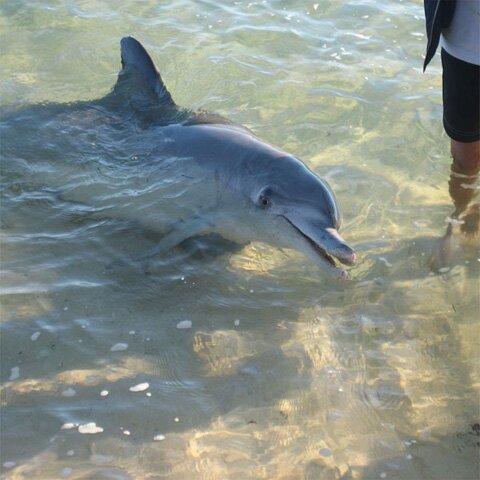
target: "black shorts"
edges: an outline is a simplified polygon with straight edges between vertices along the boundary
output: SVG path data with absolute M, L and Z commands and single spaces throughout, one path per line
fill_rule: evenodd
M 480 140 L 480 66 L 465 62 L 449 54 L 442 48 L 441 55 L 443 71 L 443 121 L 445 130 L 451 139 L 466 143 Z

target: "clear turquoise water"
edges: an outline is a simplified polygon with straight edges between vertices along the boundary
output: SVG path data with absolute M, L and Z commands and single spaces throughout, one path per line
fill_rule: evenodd
M 2 121 L 1 280 L 1 450 L 2 478 L 341 479 L 473 479 L 478 477 L 479 370 L 478 361 L 479 265 L 478 241 L 452 236 L 450 262 L 442 270 L 430 268 L 453 210 L 448 191 L 449 165 L 448 140 L 442 130 L 440 67 L 438 57 L 423 75 L 422 64 L 425 42 L 422 3 L 417 1 L 223 2 L 177 0 L 172 2 L 134 1 L 0 2 L 0 85 L 2 106 L 32 113 L 29 122 Z M 180 248 L 151 264 L 148 272 L 139 267 L 109 268 L 115 260 L 155 246 L 155 236 L 130 222 L 87 216 L 82 208 L 56 196 L 51 183 L 71 185 L 95 171 L 90 187 L 95 195 L 95 181 L 136 183 L 108 159 L 148 155 L 148 145 L 133 152 L 94 118 L 67 117 L 63 125 L 45 123 L 32 105 L 48 102 L 66 103 L 103 97 L 115 82 L 119 64 L 119 39 L 128 34 L 136 36 L 150 50 L 177 104 L 214 111 L 251 128 L 261 137 L 297 155 L 332 184 L 344 216 L 343 236 L 359 250 L 359 261 L 346 285 L 333 284 L 299 254 L 281 252 L 259 243 L 220 256 Z M 93 422 L 104 431 L 87 434 L 79 427 Z M 132 393 L 131 387 L 148 382 L 148 389 Z M 191 320 L 191 329 L 177 329 L 178 322 Z M 165 201 L 165 217 L 175 214 Z M 164 185 L 173 196 L 176 183 Z

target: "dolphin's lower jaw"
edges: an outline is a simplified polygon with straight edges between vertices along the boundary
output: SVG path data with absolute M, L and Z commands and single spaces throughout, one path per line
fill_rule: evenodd
M 303 232 L 292 222 L 288 218 L 284 217 L 288 222 L 309 244 L 318 256 L 322 264 L 326 266 L 328 271 L 336 274 L 341 278 L 348 278 L 348 273 L 344 270 L 338 267 L 337 266 L 333 257 L 342 263 L 350 266 L 355 264 L 357 259 L 355 252 L 342 241 L 337 248 L 324 248 Z M 327 231 L 333 236 L 341 241 L 341 237 L 336 230 L 328 228 Z
M 320 262 L 331 276 L 344 280 L 348 279 L 349 275 L 347 271 L 337 266 L 334 259 L 321 247 L 309 237 L 305 235 L 301 231 L 297 229 L 307 241 L 318 256 L 316 261 L 320 260 Z M 346 263 L 345 262 L 336 256 L 342 263 Z
M 339 260 L 343 264 L 350 266 L 354 265 L 356 262 L 356 254 L 352 251 L 348 252 L 336 250 L 330 250 L 328 252 L 309 237 L 301 233 L 307 240 L 318 254 L 324 258 L 335 267 L 335 262 L 332 256 Z

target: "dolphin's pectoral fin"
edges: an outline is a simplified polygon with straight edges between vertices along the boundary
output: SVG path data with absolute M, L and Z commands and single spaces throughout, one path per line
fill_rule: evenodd
M 188 253 L 188 256 L 197 259 L 204 261 L 211 261 L 225 254 L 231 254 L 239 252 L 245 245 L 226 239 L 217 233 L 210 233 L 206 234 L 202 234 L 191 237 L 182 242 L 178 247 Z
M 137 257 L 136 260 L 147 260 L 165 252 L 175 247 L 191 237 L 197 235 L 208 233 L 213 231 L 213 224 L 207 217 L 193 216 L 191 218 L 177 222 L 161 239 L 153 249 L 146 254 L 140 257 Z

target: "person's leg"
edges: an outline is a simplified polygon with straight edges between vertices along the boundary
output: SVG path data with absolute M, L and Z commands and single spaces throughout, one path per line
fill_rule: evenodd
M 453 164 L 457 173 L 468 175 L 474 175 L 480 171 L 480 141 L 476 141 L 467 143 L 451 139 L 451 152 L 453 159 Z
M 442 75 L 443 105 L 443 121 L 445 130 L 451 140 L 451 152 L 453 159 L 449 184 L 449 191 L 456 210 L 451 218 L 458 218 L 469 206 L 477 194 L 476 186 L 480 169 L 480 66 L 465 62 L 451 55 L 443 49 L 441 53 L 443 71 Z
M 480 205 L 475 201 L 478 191 L 480 164 L 480 141 L 467 143 L 451 140 L 451 151 L 453 159 L 449 184 L 449 193 L 455 208 L 450 217 L 445 234 L 434 245 L 429 261 L 430 266 L 434 272 L 446 267 L 448 268 L 463 258 L 463 248 L 473 240 L 478 245 L 478 240 L 477 236 L 480 229 Z
M 451 140 L 451 152 L 453 160 L 449 182 L 449 192 L 455 209 L 450 216 L 445 235 L 435 243 L 430 262 L 432 270 L 437 271 L 442 268 L 451 266 L 457 254 L 462 252 L 463 245 L 476 238 L 480 227 L 480 207 L 474 200 L 478 193 L 478 187 L 480 167 L 480 100 L 479 96 L 480 88 L 480 67 L 455 58 L 442 49 L 443 85 L 443 121 L 445 130 Z
M 451 151 L 453 159 L 451 167 L 451 174 L 449 182 L 449 192 L 455 207 L 455 211 L 452 216 L 456 218 L 466 210 L 468 206 L 477 194 L 476 184 L 479 182 L 478 174 L 480 170 L 480 141 L 467 143 L 451 140 Z

